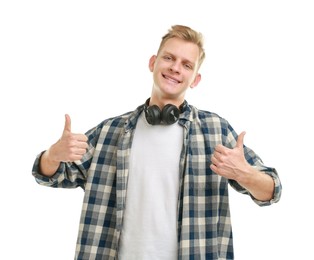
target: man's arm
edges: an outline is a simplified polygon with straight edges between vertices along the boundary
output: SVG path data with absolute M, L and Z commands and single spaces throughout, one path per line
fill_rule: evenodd
M 243 141 L 245 133 L 246 132 L 242 132 L 238 137 L 237 143 L 234 149 L 230 149 L 222 145 L 218 145 L 215 149 L 215 151 L 212 157 L 212 163 L 210 167 L 215 173 L 228 179 L 232 179 L 238 182 L 243 188 L 247 189 L 254 198 L 261 201 L 268 201 L 272 199 L 274 194 L 274 181 L 272 177 L 256 169 L 247 162 L 244 156 Z

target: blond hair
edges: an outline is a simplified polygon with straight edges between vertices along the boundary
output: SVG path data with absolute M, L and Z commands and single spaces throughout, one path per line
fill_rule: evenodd
M 194 30 L 189 27 L 181 25 L 173 25 L 168 31 L 168 33 L 163 36 L 157 53 L 159 53 L 166 41 L 172 38 L 178 38 L 183 40 L 189 42 L 196 44 L 199 48 L 199 67 L 200 67 L 205 58 L 205 51 L 203 45 L 203 37 L 201 33 Z

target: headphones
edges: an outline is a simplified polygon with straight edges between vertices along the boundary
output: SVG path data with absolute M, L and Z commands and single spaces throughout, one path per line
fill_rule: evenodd
M 150 98 L 148 98 L 145 103 L 144 108 L 144 110 L 147 122 L 152 125 L 162 124 L 166 125 L 170 125 L 178 121 L 180 113 L 182 112 L 183 107 L 185 103 L 183 103 L 178 109 L 175 105 L 171 104 L 168 104 L 164 106 L 162 110 L 156 105 L 150 106 L 149 105 Z

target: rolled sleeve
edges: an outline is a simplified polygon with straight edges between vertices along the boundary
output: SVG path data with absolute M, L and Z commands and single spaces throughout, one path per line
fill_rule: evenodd
M 36 182 L 40 184 L 41 185 L 52 187 L 57 187 L 60 182 L 64 179 L 63 174 L 65 171 L 65 163 L 60 163 L 59 167 L 53 176 L 49 177 L 46 176 L 41 173 L 40 166 L 40 161 L 42 156 L 45 151 L 44 151 L 37 155 L 33 165 L 32 174 L 35 178 Z
M 274 193 L 272 199 L 268 201 L 260 201 L 252 197 L 253 201 L 260 206 L 267 206 L 276 203 L 280 200 L 281 196 L 282 188 L 281 182 L 279 178 L 278 174 L 275 168 L 266 168 L 266 170 L 261 170 L 266 174 L 267 174 L 273 178 L 274 184 Z
M 33 165 L 32 174 L 35 178 L 36 182 L 41 185 L 50 187 L 67 188 L 71 188 L 82 187 L 84 190 L 86 179 L 85 169 L 82 164 L 80 160 L 72 163 L 65 162 L 61 162 L 57 170 L 54 175 L 48 177 L 42 174 L 40 170 L 40 162 L 43 152 L 36 157 Z

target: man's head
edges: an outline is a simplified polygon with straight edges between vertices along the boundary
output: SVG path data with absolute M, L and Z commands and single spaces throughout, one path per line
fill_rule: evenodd
M 149 61 L 149 68 L 153 75 L 154 83 L 150 103 L 155 104 L 161 107 L 168 103 L 172 103 L 179 107 L 184 100 L 186 90 L 197 86 L 201 79 L 201 75 L 198 71 L 205 57 L 205 53 L 203 47 L 203 42 L 202 35 L 193 30 L 188 27 L 179 25 L 176 25 L 171 27 L 167 34 L 163 36 L 157 54 L 152 56 Z

